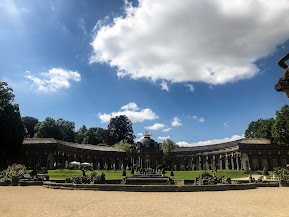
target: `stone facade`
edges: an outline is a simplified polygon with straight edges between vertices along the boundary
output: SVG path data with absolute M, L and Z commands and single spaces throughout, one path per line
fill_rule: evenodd
M 25 139 L 23 143 L 25 148 L 25 155 L 23 160 L 26 166 L 31 168 L 36 166 L 45 167 L 49 169 L 54 169 L 58 165 L 62 165 L 62 168 L 67 168 L 68 163 L 73 161 L 93 163 L 93 169 L 101 169 L 120 170 L 132 165 L 138 165 L 142 168 L 155 168 L 162 163 L 163 153 L 160 148 L 160 144 L 151 139 L 149 134 L 144 134 L 144 138 L 138 142 L 136 147 L 129 158 L 125 151 L 115 147 L 98 146 L 66 142 L 49 138 L 38 139 L 34 138 L 30 139 Z M 228 169 L 233 170 L 261 170 L 265 167 L 270 170 L 278 166 L 286 166 L 289 162 L 289 146 L 280 146 L 273 144 L 267 139 L 241 139 L 235 141 L 219 144 L 191 147 L 180 147 L 173 150 L 169 153 L 170 159 L 170 169 L 177 170 L 211 170 L 215 169 L 222 170 Z

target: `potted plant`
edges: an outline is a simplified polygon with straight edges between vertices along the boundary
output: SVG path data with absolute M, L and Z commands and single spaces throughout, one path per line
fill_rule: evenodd
M 283 187 L 289 186 L 289 170 L 285 168 L 279 167 L 274 169 L 274 174 L 280 181 L 280 186 Z

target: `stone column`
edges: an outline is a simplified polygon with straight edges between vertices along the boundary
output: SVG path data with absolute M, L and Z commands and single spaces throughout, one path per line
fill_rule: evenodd
M 212 169 L 215 170 L 216 170 L 215 159 L 215 155 L 213 155 L 212 162 Z
M 226 153 L 225 162 L 225 166 L 226 170 L 229 170 L 229 167 L 228 162 L 229 164 L 228 159 L 228 155 Z
M 231 158 L 231 162 L 232 168 L 230 169 L 235 170 L 234 159 L 234 155 L 232 155 Z
M 222 157 L 220 154 L 219 158 L 219 162 L 220 166 L 219 165 L 219 170 L 223 170 Z
M 206 155 L 206 170 L 210 170 L 209 169 L 208 156 L 207 157 Z
M 236 158 L 237 170 L 240 170 L 239 163 L 239 155 L 237 154 Z
M 199 171 L 202 170 L 201 160 L 201 156 L 199 156 L 199 160 L 198 165 Z
M 194 170 L 194 161 L 193 156 L 191 160 L 191 166 L 193 172 Z

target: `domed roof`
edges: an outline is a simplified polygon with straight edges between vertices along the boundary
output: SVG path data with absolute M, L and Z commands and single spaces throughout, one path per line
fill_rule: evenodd
M 147 148 L 152 149 L 159 149 L 159 144 L 157 142 L 150 138 L 151 134 L 148 134 L 147 132 L 143 134 L 144 136 L 137 144 L 137 148 L 140 149 L 146 148 L 147 150 Z

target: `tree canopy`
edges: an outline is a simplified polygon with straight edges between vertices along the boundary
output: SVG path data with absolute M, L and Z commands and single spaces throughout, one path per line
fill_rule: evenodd
M 273 125 L 275 121 L 273 118 L 268 118 L 270 119 L 259 119 L 256 121 L 252 121 L 245 132 L 244 136 L 247 138 L 266 138 L 272 140 L 272 136 L 271 131 Z
M 22 117 L 22 120 L 24 125 L 27 130 L 28 135 L 26 136 L 33 139 L 35 132 L 36 134 L 35 127 L 38 122 L 38 119 L 33 117 L 25 116 L 26 117 Z
M 97 127 L 91 127 L 93 128 L 89 128 L 84 134 L 83 142 L 82 143 L 86 144 L 97 145 L 102 143 L 102 134 L 104 130 L 103 128 Z
M 132 123 L 125 115 L 121 115 L 110 119 L 110 122 L 106 129 L 103 133 L 102 136 L 104 143 L 111 146 L 115 144 L 120 142 L 121 140 L 125 140 L 130 144 L 134 144 L 134 140 L 135 138 L 133 130 Z
M 87 133 L 87 129 L 85 125 L 83 125 L 76 133 L 75 138 L 75 142 L 80 144 L 83 143 L 84 138 L 85 136 L 86 131 Z
M 126 151 L 127 155 L 129 156 L 131 155 L 133 150 L 135 147 L 135 145 L 127 143 L 127 141 L 125 140 L 121 140 L 120 142 L 114 145 L 114 147 L 118 147 L 125 151 Z
M 280 145 L 289 145 L 289 106 L 287 105 L 286 105 L 282 107 L 280 111 L 276 111 L 276 119 L 272 127 L 272 132 L 273 142 L 274 142 Z
M 10 158 L 16 157 L 20 154 L 23 149 L 23 145 L 22 145 L 24 137 L 25 132 L 23 123 L 21 117 L 18 104 L 14 104 L 14 98 L 13 89 L 8 86 L 7 82 L 0 81 L 0 136 L 1 140 L 0 149 L 0 169 L 6 168 L 6 160 Z
M 169 164 L 170 159 L 169 156 L 169 152 L 174 149 L 178 147 L 179 147 L 175 142 L 169 139 L 164 140 L 161 144 L 161 146 L 160 146 L 163 151 L 164 155 L 163 156 L 163 163 L 166 168 Z

